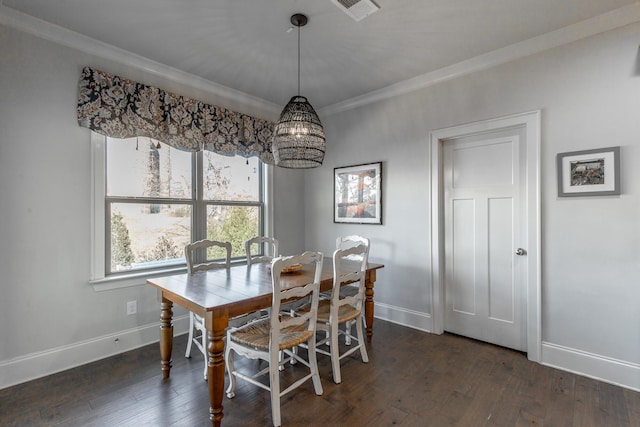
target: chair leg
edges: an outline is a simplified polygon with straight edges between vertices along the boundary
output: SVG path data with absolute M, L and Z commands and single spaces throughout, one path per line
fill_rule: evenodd
M 340 360 L 338 338 L 338 326 L 337 322 L 330 325 L 330 329 L 331 343 L 330 347 L 331 357 L 333 376 L 334 382 L 337 384 L 341 383 Z
M 285 352 L 283 351 L 279 351 L 279 371 L 284 371 L 285 368 L 283 363 L 282 362 L 286 356 Z M 292 365 L 296 365 L 297 361 L 295 357 L 291 357 L 290 361 L 288 362 Z M 293 347 L 292 352 L 293 354 L 297 355 L 297 347 Z
M 351 346 L 351 327 L 353 322 L 351 321 L 347 321 L 345 324 L 345 345 L 349 346 L 350 344 Z
M 278 353 L 279 357 L 279 362 L 278 367 L 279 371 L 284 371 L 285 367 L 284 366 L 281 362 L 282 362 L 285 356 L 285 354 L 283 351 L 279 351 Z
M 201 331 L 201 335 L 203 353 L 204 357 L 204 371 L 203 376 L 205 381 L 207 381 L 208 369 L 208 362 L 207 341 L 207 334 L 205 331 Z
M 315 337 L 312 337 L 308 342 L 308 356 L 312 377 L 315 393 L 319 396 L 323 394 L 323 389 L 321 383 L 317 361 L 316 348 Z
M 189 332 L 188 341 L 186 349 L 185 356 L 186 358 L 190 358 L 190 355 L 193 337 L 194 324 L 194 320 L 193 313 L 189 312 Z
M 226 370 L 229 376 L 229 385 L 226 392 L 227 398 L 231 398 L 235 397 L 236 378 L 234 374 L 234 365 L 233 356 L 230 348 L 228 346 L 225 352 L 225 360 Z
M 356 327 L 358 343 L 363 363 L 368 363 L 368 356 L 366 348 L 366 341 L 364 335 L 363 326 L 364 318 L 359 317 L 355 320 L 356 324 Z
M 277 427 L 281 426 L 280 401 L 280 381 L 278 365 L 279 367 L 279 352 L 273 352 L 270 356 L 269 369 L 271 402 L 273 425 Z

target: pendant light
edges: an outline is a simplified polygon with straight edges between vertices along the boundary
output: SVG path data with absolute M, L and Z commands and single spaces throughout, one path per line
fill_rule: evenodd
M 307 16 L 300 14 L 294 14 L 291 18 L 291 23 L 298 28 L 298 94 L 292 97 L 281 113 L 280 117 L 274 128 L 274 137 L 272 143 L 272 149 L 276 165 L 287 168 L 311 168 L 320 166 L 323 161 L 326 144 L 325 134 L 322 125 L 318 116 L 306 97 L 300 95 L 300 28 L 308 23 Z

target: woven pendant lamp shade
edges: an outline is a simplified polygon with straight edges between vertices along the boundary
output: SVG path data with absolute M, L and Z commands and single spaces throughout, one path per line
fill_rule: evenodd
M 318 115 L 304 96 L 293 96 L 282 112 L 274 130 L 274 138 L 272 146 L 274 158 L 277 166 L 288 168 L 311 168 L 321 166 L 324 158 L 326 143 L 324 131 Z
M 280 167 L 301 169 L 322 166 L 326 144 L 325 134 L 320 119 L 306 97 L 300 95 L 300 28 L 308 23 L 308 18 L 301 14 L 293 14 L 291 18 L 291 23 L 298 28 L 298 95 L 292 97 L 281 113 L 280 117 L 274 128 L 274 135 L 272 143 L 272 150 L 276 165 Z

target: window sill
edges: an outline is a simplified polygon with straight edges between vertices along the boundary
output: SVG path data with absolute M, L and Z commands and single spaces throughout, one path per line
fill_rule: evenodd
M 100 279 L 90 280 L 89 283 L 93 288 L 95 292 L 107 291 L 124 288 L 145 285 L 148 278 L 153 277 L 160 277 L 175 274 L 184 274 L 188 272 L 186 266 L 180 266 L 178 267 L 168 268 L 160 270 L 142 272 L 116 275 Z M 231 260 L 231 265 L 245 264 L 245 260 L 243 259 Z
M 185 266 L 173 268 L 153 271 L 149 272 L 135 273 L 113 276 L 100 279 L 90 280 L 89 283 L 93 288 L 95 292 L 99 292 L 143 285 L 146 285 L 146 280 L 151 277 L 156 277 L 186 273 L 187 271 Z

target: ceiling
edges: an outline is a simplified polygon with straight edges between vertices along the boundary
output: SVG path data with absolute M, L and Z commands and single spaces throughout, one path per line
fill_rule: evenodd
M 0 0 L 2 8 L 24 13 L 171 67 L 278 105 L 284 105 L 297 91 L 297 30 L 291 30 L 290 17 L 293 13 L 305 13 L 310 22 L 301 29 L 301 92 L 317 109 L 337 104 L 443 68 L 589 19 L 637 2 L 630 0 L 373 0 L 381 9 L 357 23 L 329 0 Z

